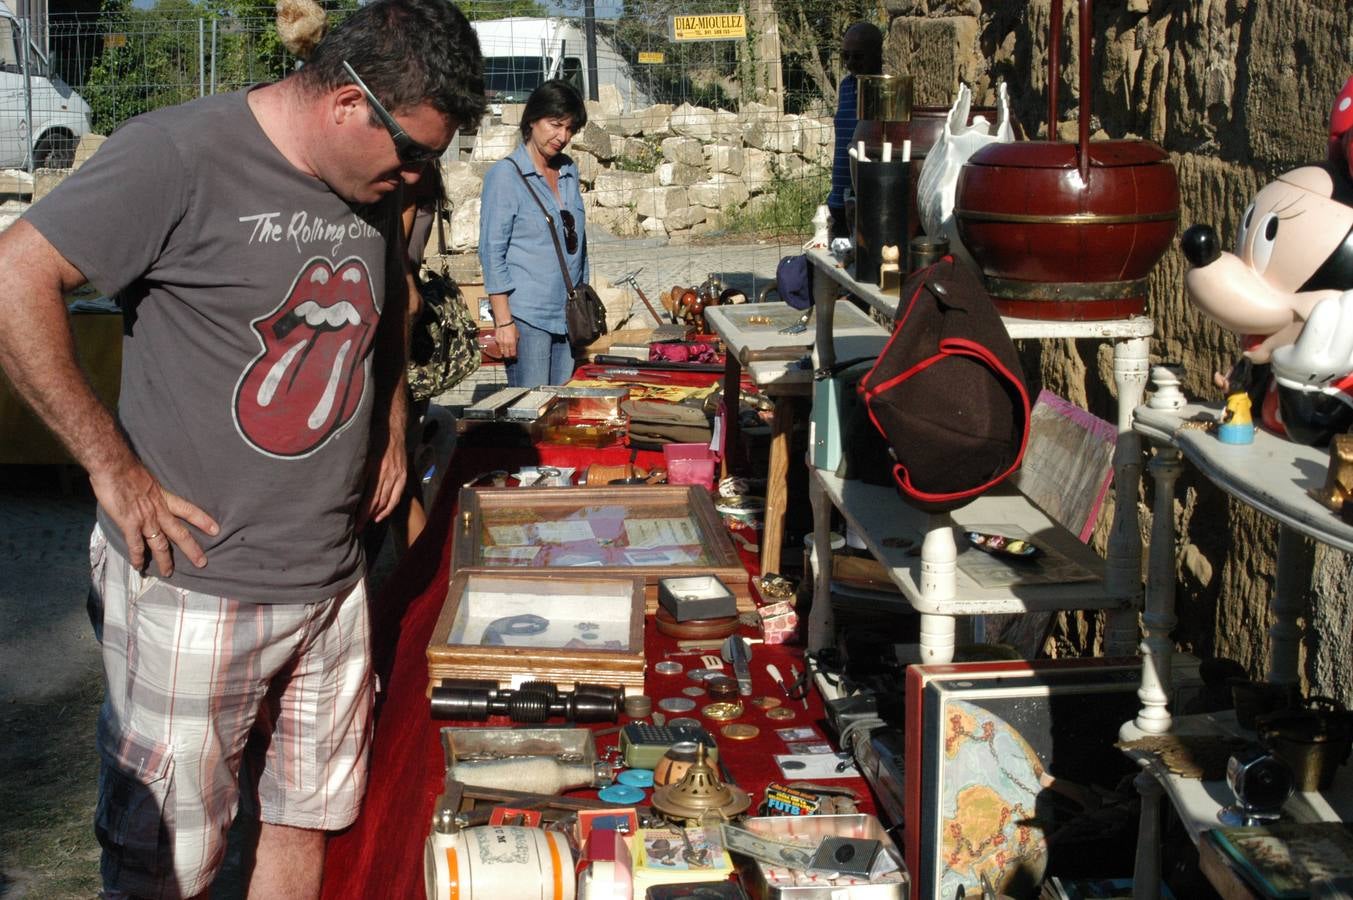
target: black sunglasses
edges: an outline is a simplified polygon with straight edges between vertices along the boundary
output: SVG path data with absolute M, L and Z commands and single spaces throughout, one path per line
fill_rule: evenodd
M 411 138 L 377 99 L 347 61 L 343 61 L 342 65 L 355 84 L 363 93 L 370 107 L 384 126 L 393 141 L 397 156 L 403 165 L 409 167 L 419 166 L 440 158 L 444 151 L 432 148 L 418 142 Z
M 565 241 L 567 252 L 571 254 L 577 251 L 578 242 L 575 219 L 571 212 L 567 210 L 561 209 L 560 214 L 565 233 Z

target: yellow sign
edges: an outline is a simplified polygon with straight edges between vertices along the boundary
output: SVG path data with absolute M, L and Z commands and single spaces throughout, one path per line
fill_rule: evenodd
M 700 41 L 746 39 L 746 28 L 745 15 L 738 13 L 729 14 L 682 15 L 672 16 L 672 40 L 677 41 Z
M 126 47 L 128 40 L 126 34 L 116 33 L 104 35 L 104 46 L 107 48 L 117 48 Z
M 664 64 L 665 60 L 665 54 L 661 52 L 655 52 L 641 51 L 638 55 L 638 64 L 659 65 Z

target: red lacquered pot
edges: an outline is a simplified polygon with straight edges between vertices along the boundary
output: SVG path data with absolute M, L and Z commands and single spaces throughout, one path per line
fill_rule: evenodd
M 1003 315 L 1040 319 L 1077 320 L 1122 318 L 1144 313 L 1149 273 L 1171 244 L 1180 214 L 1177 173 L 1164 150 L 1152 142 L 1136 140 L 1089 141 L 1092 0 L 1080 0 L 1079 142 L 1039 141 L 992 144 L 977 152 L 962 169 L 956 188 L 955 219 L 961 239 L 983 271 L 987 287 Z M 1062 0 L 1053 0 L 1049 66 L 1049 132 L 1056 121 L 1058 67 L 1061 40 Z

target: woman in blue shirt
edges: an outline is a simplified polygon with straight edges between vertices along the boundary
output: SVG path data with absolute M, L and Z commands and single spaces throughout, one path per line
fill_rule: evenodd
M 479 254 L 493 314 L 498 346 L 506 359 L 509 386 L 526 387 L 566 383 L 575 366 L 567 334 L 564 309 L 567 291 L 543 208 L 549 212 L 573 285 L 587 280 L 588 272 L 583 207 L 576 164 L 562 151 L 587 121 L 586 107 L 577 91 L 565 81 L 546 81 L 531 94 L 524 108 L 521 122 L 522 144 L 490 169 L 483 181 Z

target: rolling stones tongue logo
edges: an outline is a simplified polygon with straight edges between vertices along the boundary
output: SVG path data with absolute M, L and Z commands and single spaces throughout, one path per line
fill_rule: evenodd
M 237 427 L 247 441 L 263 452 L 280 457 L 301 457 L 313 452 L 349 423 L 361 400 L 367 377 L 364 363 L 379 319 L 368 270 L 362 260 L 350 257 L 335 268 L 326 260 L 318 257 L 305 264 L 285 299 L 275 310 L 251 323 L 262 343 L 262 352 L 245 371 L 236 390 L 234 413 Z

